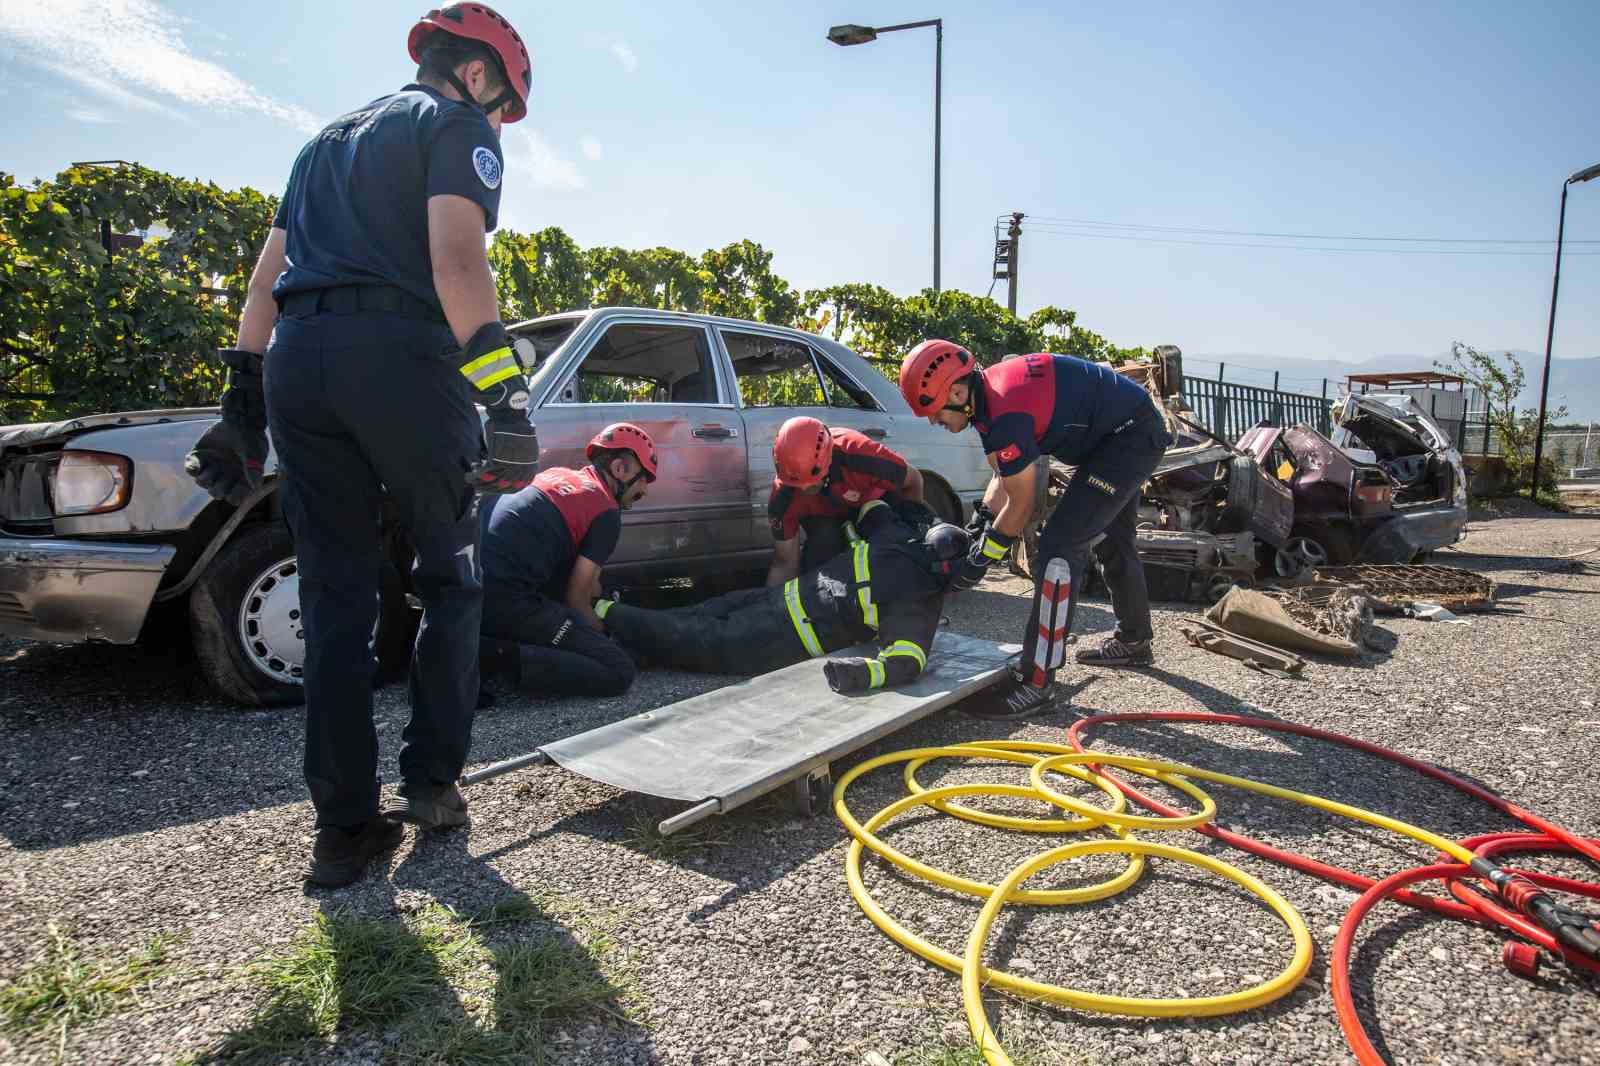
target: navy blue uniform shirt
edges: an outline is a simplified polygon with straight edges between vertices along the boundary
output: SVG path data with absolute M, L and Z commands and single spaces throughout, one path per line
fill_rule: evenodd
M 496 227 L 504 163 L 499 140 L 484 114 L 472 105 L 451 100 L 429 87 L 413 84 L 334 121 L 303 146 L 272 224 L 287 232 L 287 267 L 273 285 L 274 298 L 298 291 L 353 284 L 393 285 L 439 308 L 429 252 L 427 202 L 431 196 L 447 194 L 465 197 L 485 209 L 487 232 Z
M 590 466 L 577 470 L 555 467 L 539 472 L 532 485 L 516 493 L 483 498 L 480 504 L 481 557 L 486 588 L 491 597 L 507 590 L 562 600 L 578 555 L 602 567 L 614 551 L 621 533 L 621 513 L 614 497 Z
M 982 371 L 973 424 L 979 431 L 985 453 L 995 456 L 1000 476 L 1016 475 L 1045 453 L 1072 465 L 1079 465 L 1099 443 L 1143 416 L 1158 417 L 1152 399 L 1143 386 L 1105 365 L 1070 356 L 1037 353 L 1001 362 Z

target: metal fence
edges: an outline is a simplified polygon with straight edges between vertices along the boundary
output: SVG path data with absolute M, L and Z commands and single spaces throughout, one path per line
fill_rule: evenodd
M 1332 432 L 1329 400 L 1324 396 L 1288 392 L 1230 382 L 1184 376 L 1182 384 L 1182 396 L 1194 412 L 1194 420 L 1218 436 L 1230 441 L 1236 440 L 1247 430 L 1263 420 L 1282 425 L 1305 423 L 1325 434 Z

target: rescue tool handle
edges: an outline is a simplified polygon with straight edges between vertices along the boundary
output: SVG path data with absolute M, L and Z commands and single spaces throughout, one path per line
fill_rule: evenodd
M 736 430 L 719 426 L 704 426 L 691 431 L 694 437 L 705 439 L 724 439 L 736 436 Z

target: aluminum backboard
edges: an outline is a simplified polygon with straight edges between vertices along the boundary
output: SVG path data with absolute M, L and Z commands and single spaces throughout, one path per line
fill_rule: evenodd
M 542 747 L 540 751 L 569 771 L 634 792 L 680 800 L 722 799 L 727 810 L 947 706 L 998 680 L 1019 647 L 942 631 L 937 636 L 926 669 L 913 685 L 849 697 L 832 692 L 825 681 L 821 660 L 813 659 L 625 719 Z M 874 655 L 877 649 L 862 645 L 834 655 Z

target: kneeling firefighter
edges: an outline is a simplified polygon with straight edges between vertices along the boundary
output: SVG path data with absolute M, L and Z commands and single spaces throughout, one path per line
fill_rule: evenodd
M 658 474 L 658 454 L 650 434 L 629 422 L 607 426 L 588 442 L 585 453 L 590 465 L 578 470 L 556 467 L 541 471 L 527 489 L 486 501 L 481 509 L 482 562 L 485 586 L 482 619 L 481 654 L 484 677 L 516 683 L 523 680 L 542 694 L 611 696 L 625 692 L 635 677 L 634 663 L 625 651 L 605 635 L 605 627 L 590 605 L 598 597 L 602 568 L 616 547 L 621 531 L 621 513 L 642 499 Z
M 881 649 L 876 658 L 844 657 L 829 659 L 823 668 L 830 687 L 838 693 L 856 693 L 909 683 L 923 672 L 941 614 L 943 599 L 957 565 L 971 549 L 967 531 L 945 523 L 932 524 L 922 535 L 882 500 L 865 505 L 846 533 L 853 539 L 849 550 L 784 585 L 735 591 L 694 606 L 669 610 L 650 610 L 602 601 L 599 606 L 611 635 L 630 650 L 660 664 L 688 670 L 747 675 L 760 674 L 874 639 Z
M 994 473 L 979 512 L 987 522 L 954 583 L 957 588 L 975 588 L 991 565 L 1003 559 L 1034 516 L 1040 455 L 1050 455 L 1076 468 L 1075 476 L 1041 532 L 1035 596 L 1017 677 L 1041 704 L 1064 657 L 1077 590 L 1093 554 L 1100 561 L 1119 626 L 1096 647 L 1077 652 L 1077 661 L 1102 667 L 1150 663 L 1152 632 L 1147 587 L 1135 540 L 1139 491 L 1173 441 L 1165 422 L 1145 388 L 1106 366 L 1069 356 L 1038 353 L 1005 360 L 981 372 L 970 352 L 953 342 L 930 338 L 907 354 L 900 371 L 900 389 L 915 413 L 953 433 L 976 427 Z

